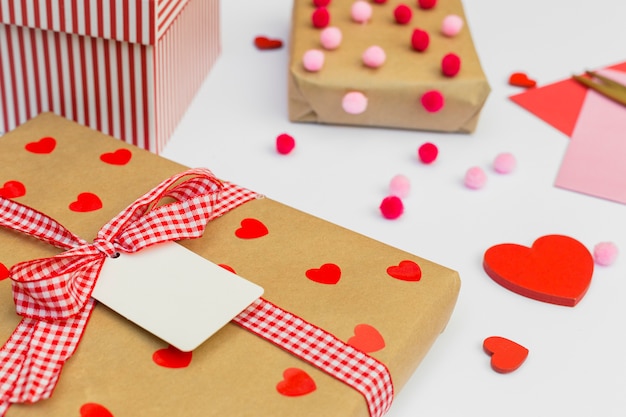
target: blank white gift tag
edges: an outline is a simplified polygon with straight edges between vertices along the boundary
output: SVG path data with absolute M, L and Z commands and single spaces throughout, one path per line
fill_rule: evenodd
M 264 293 L 262 288 L 201 257 L 180 245 L 172 242 L 152 246 L 133 254 L 122 254 L 117 258 L 106 259 L 93 292 L 93 297 L 118 313 L 182 351 L 191 351 L 201 344 L 250 305 Z

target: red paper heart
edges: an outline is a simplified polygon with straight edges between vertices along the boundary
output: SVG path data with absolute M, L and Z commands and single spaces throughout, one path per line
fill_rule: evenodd
M 172 368 L 182 368 L 187 367 L 191 363 L 192 359 L 193 352 L 183 352 L 171 345 L 170 344 L 167 348 L 158 350 L 153 353 L 153 361 L 158 365 L 163 367 Z
M 26 194 L 26 188 L 21 182 L 17 181 L 7 181 L 1 189 L 0 187 L 0 196 L 7 198 L 15 198 L 23 196 Z
M 333 263 L 327 263 L 318 268 L 314 268 L 307 270 L 305 274 L 307 278 L 315 282 L 325 284 L 337 284 L 341 277 L 341 270 L 339 266 Z
M 72 202 L 69 206 L 70 210 L 77 212 L 85 212 L 94 211 L 102 208 L 102 203 L 100 199 L 97 195 L 88 192 L 84 192 L 79 194 L 76 201 Z
M 100 155 L 100 159 L 104 162 L 113 165 L 123 165 L 127 164 L 130 160 L 132 156 L 131 150 L 126 149 L 122 148 L 112 152 L 108 153 L 104 153 Z
M 233 273 L 236 273 L 234 269 L 230 266 L 226 264 L 219 264 L 217 265 Z
M 529 78 L 525 73 L 518 72 L 512 74 L 509 78 L 509 85 L 527 88 L 531 88 L 536 86 L 536 81 Z
M 56 145 L 56 140 L 51 137 L 43 137 L 39 141 L 31 142 L 25 145 L 25 149 L 30 152 L 38 154 L 49 154 L 55 149 Z
M 366 324 L 360 324 L 354 327 L 354 336 L 348 340 L 347 344 L 352 346 L 366 353 L 377 352 L 385 347 L 385 343 L 384 339 L 377 329 L 370 325 Z
M 594 267 L 594 261 L 592 256 L 585 246 L 573 238 L 561 235 L 548 235 L 539 238 L 534 242 L 531 248 L 514 244 L 499 244 L 488 249 L 484 255 L 483 267 L 488 275 L 495 281 L 504 287 L 521 295 L 541 301 L 560 305 L 575 306 L 585 294 L 590 284 Z
M 316 385 L 314 380 L 304 371 L 298 368 L 287 368 L 283 373 L 284 379 L 277 384 L 276 388 L 279 393 L 283 395 L 292 397 L 306 395 L 316 390 Z
M 113 417 L 113 415 L 108 409 L 101 405 L 96 403 L 86 403 L 80 407 L 80 417 Z
M 2 263 L 0 263 L 0 281 L 5 279 L 9 277 L 9 269 Z
M 264 236 L 268 234 L 268 230 L 266 226 L 260 221 L 256 219 L 252 218 L 246 218 L 241 221 L 241 227 L 236 230 L 235 233 L 236 236 L 243 239 L 251 239 L 258 238 Z
M 528 349 L 508 339 L 497 336 L 493 336 L 485 339 L 483 343 L 483 348 L 487 353 L 491 355 L 491 365 L 494 370 L 501 373 L 506 373 L 511 372 L 519 368 L 526 359 L 529 353 Z
M 263 50 L 277 49 L 282 47 L 283 43 L 280 39 L 271 39 L 264 36 L 257 36 L 254 41 L 255 45 L 258 49 Z
M 394 278 L 405 281 L 418 281 L 421 279 L 422 273 L 421 269 L 418 264 L 410 260 L 403 260 L 396 266 L 391 266 L 387 268 L 387 274 Z

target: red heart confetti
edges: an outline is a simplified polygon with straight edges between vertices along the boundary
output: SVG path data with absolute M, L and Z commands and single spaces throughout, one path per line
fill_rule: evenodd
M 418 264 L 413 261 L 409 260 L 403 260 L 396 266 L 389 266 L 387 269 L 387 274 L 394 278 L 405 281 L 418 281 L 421 279 L 422 273 L 421 269 Z
M 43 137 L 39 141 L 31 142 L 25 145 L 25 149 L 30 152 L 38 154 L 49 154 L 55 149 L 56 145 L 56 140 L 51 137 Z
M 101 405 L 97 403 L 86 403 L 81 406 L 80 411 L 80 417 L 113 417 L 113 415 L 108 409 Z
M 323 284 L 328 284 L 332 285 L 338 283 L 341 277 L 341 270 L 339 266 L 333 263 L 327 263 L 318 268 L 314 268 L 307 270 L 305 274 L 307 278 L 315 282 Z
M 298 368 L 287 368 L 283 373 L 283 380 L 276 385 L 276 389 L 280 394 L 291 397 L 300 396 L 308 394 L 316 390 L 316 385 L 314 380 L 304 371 Z
M 245 218 L 240 223 L 241 227 L 236 230 L 235 233 L 236 236 L 243 239 L 252 239 L 261 237 L 267 235 L 269 231 L 263 223 L 257 219 L 251 218 Z
M 366 324 L 358 324 L 354 329 L 354 336 L 347 341 L 347 344 L 352 346 L 366 353 L 377 352 L 385 347 L 385 343 L 384 339 L 378 330 L 373 326 Z
M 588 290 L 593 272 L 594 266 L 593 257 L 586 247 L 576 240 L 570 237 L 561 235 L 547 235 L 537 239 L 530 248 L 523 246 L 509 243 L 496 245 L 488 249 L 484 255 L 483 266 L 487 274 L 495 281 L 504 287 L 518 294 L 537 300 L 559 305 L 572 306 L 576 305 Z
M 9 269 L 2 263 L 0 263 L 0 281 L 5 279 L 9 277 Z
M 23 196 L 26 194 L 26 190 L 25 186 L 20 181 L 7 181 L 0 190 L 0 196 L 6 198 L 15 198 Z
M 509 84 L 513 86 L 528 88 L 536 87 L 536 81 L 529 78 L 525 73 L 517 72 L 510 75 L 509 80 Z
M 527 358 L 529 350 L 523 346 L 503 337 L 493 336 L 485 339 L 483 343 L 483 348 L 485 352 L 491 355 L 491 365 L 494 370 L 500 373 L 509 373 L 519 368 Z
M 257 48 L 261 50 L 269 50 L 282 48 L 283 44 L 282 40 L 278 39 L 273 39 L 263 36 L 258 36 L 254 38 L 254 43 Z
M 193 352 L 183 352 L 171 345 L 170 344 L 167 348 L 161 349 L 154 352 L 152 357 L 154 362 L 158 365 L 163 367 L 176 369 L 177 368 L 183 368 L 187 367 L 191 363 L 192 359 Z
M 229 271 L 229 272 L 236 273 L 234 269 L 230 266 L 226 264 L 218 264 L 218 266 L 219 266 Z
M 131 159 L 132 155 L 131 151 L 127 149 L 122 148 L 112 152 L 100 154 L 100 159 L 104 162 L 108 164 L 115 165 L 121 165 L 119 166 L 126 165 Z
M 71 211 L 78 212 L 88 212 L 98 210 L 103 207 L 102 202 L 98 196 L 92 193 L 86 192 L 79 194 L 76 201 L 70 203 L 69 208 Z

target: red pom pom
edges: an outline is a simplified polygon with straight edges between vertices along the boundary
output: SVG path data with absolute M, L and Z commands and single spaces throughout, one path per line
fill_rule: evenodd
M 324 28 L 328 26 L 330 22 L 330 15 L 326 7 L 319 7 L 313 12 L 312 17 L 312 23 L 315 28 Z
M 421 100 L 423 106 L 427 111 L 432 113 L 437 112 L 443 108 L 444 104 L 444 98 L 440 91 L 432 90 L 427 92 L 422 95 Z
M 420 8 L 425 9 L 430 9 L 436 6 L 437 0 L 418 0 L 418 4 Z
M 436 145 L 432 143 L 427 142 L 422 145 L 418 148 L 418 155 L 421 161 L 426 164 L 429 164 L 435 161 L 438 155 L 438 149 Z
M 400 198 L 396 196 L 388 196 L 381 201 L 380 210 L 383 216 L 388 219 L 395 219 L 401 216 L 404 210 L 403 204 Z
M 411 43 L 413 48 L 418 51 L 421 52 L 425 51 L 428 47 L 430 39 L 428 32 L 419 29 L 415 29 L 412 34 Z
M 448 53 L 450 54 L 445 55 L 441 63 L 442 72 L 445 76 L 452 77 L 456 76 L 460 70 L 461 65 L 461 61 L 459 56 L 453 53 Z
M 279 135 L 276 139 L 276 148 L 278 153 L 285 155 L 289 153 L 294 149 L 295 145 L 295 141 L 293 137 L 284 133 Z
M 324 7 L 328 6 L 331 0 L 313 0 L 313 3 L 315 7 Z
M 387 0 L 373 0 L 375 4 L 376 3 L 379 4 L 383 4 L 387 2 Z
M 412 12 L 410 8 L 406 5 L 404 4 L 400 4 L 395 8 L 394 12 L 394 16 L 397 23 L 401 24 L 405 24 L 409 23 L 412 17 Z

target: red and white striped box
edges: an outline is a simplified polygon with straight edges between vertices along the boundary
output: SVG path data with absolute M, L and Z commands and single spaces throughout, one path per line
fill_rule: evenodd
M 219 0 L 0 0 L 0 132 L 6 132 L 42 112 L 50 111 L 155 153 L 160 153 L 220 53 Z

